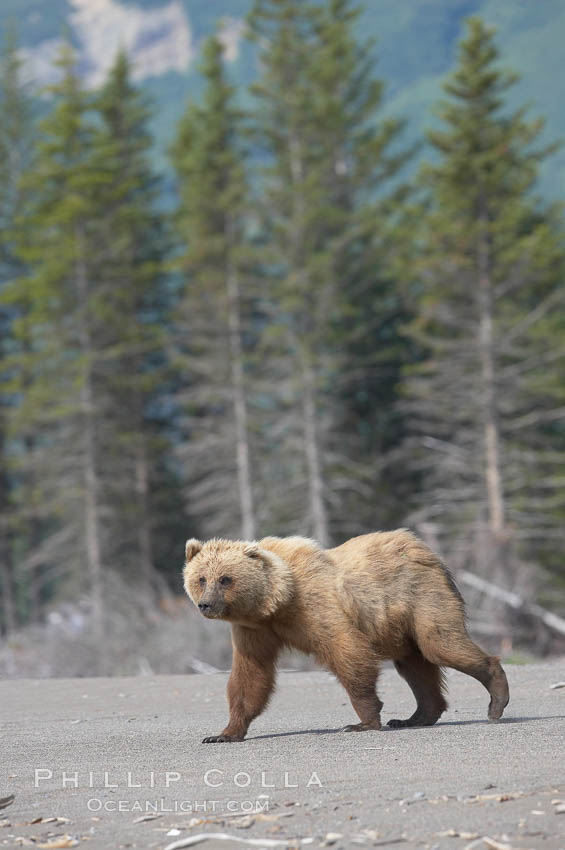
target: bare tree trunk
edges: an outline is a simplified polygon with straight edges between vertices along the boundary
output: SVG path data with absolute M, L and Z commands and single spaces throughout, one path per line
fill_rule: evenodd
M 304 447 L 308 480 L 309 504 L 313 535 L 320 544 L 326 548 L 329 544 L 328 518 L 324 499 L 324 487 L 320 447 L 317 426 L 316 391 L 315 378 L 309 352 L 305 351 L 302 341 L 298 338 L 297 345 L 300 355 L 302 408 Z M 305 262 L 302 230 L 304 205 L 301 193 L 304 176 L 304 171 L 300 140 L 291 132 L 289 141 L 291 178 L 294 185 L 293 239 L 295 271 L 300 279 L 303 293 L 308 292 L 308 278 Z
M 100 525 L 98 505 L 98 493 L 99 489 L 96 456 L 94 421 L 94 403 L 92 385 L 92 342 L 88 318 L 88 278 L 84 255 L 84 241 L 81 229 L 76 228 L 77 258 L 75 269 L 79 322 L 79 335 L 81 352 L 84 362 L 84 370 L 80 394 L 80 406 L 83 423 L 83 454 L 85 493 L 84 510 L 87 563 L 90 580 L 93 615 L 93 626 L 96 637 L 101 641 L 103 634 L 103 616 L 104 610 L 102 582 L 103 578 L 100 537 Z
M 479 287 L 479 345 L 482 385 L 482 398 L 485 456 L 485 475 L 488 509 L 488 526 L 495 540 L 500 541 L 505 524 L 505 506 L 502 485 L 500 447 L 500 433 L 496 401 L 495 369 L 493 349 L 493 295 L 490 274 L 490 247 L 487 229 L 488 217 L 483 213 L 481 217 L 481 231 L 479 236 L 478 253 Z
M 13 581 L 12 566 L 8 535 L 4 533 L 0 541 L 0 580 L 2 588 L 2 617 L 3 631 L 4 635 L 8 635 L 15 630 L 16 622 Z
M 38 564 L 32 570 L 28 581 L 30 614 L 29 619 L 31 623 L 38 624 L 41 619 L 41 594 L 42 564 Z M 39 546 L 41 538 L 40 520 L 37 515 L 35 505 L 33 505 L 28 527 L 29 541 L 29 550 L 33 552 Z M 24 437 L 23 442 L 28 459 L 32 457 L 35 447 L 35 438 L 28 433 Z M 37 475 L 33 463 L 26 477 L 26 483 L 28 490 L 33 491 L 37 482 Z M 23 341 L 24 349 L 28 355 L 31 351 L 31 344 L 27 333 Z M 23 377 L 23 385 L 26 390 L 30 385 L 31 381 L 27 371 Z
M 317 430 L 317 415 L 315 399 L 315 383 L 313 371 L 307 357 L 303 355 L 302 360 L 303 394 L 302 403 L 304 430 L 304 441 L 309 483 L 309 500 L 314 538 L 324 547 L 329 546 L 328 518 L 324 498 L 324 488 L 322 468 Z
M 84 469 L 85 491 L 85 527 L 88 570 L 90 575 L 94 630 L 97 635 L 101 637 L 103 632 L 103 609 L 102 570 L 100 536 L 100 527 L 97 496 L 98 492 L 98 479 L 95 455 L 95 440 L 92 407 L 93 402 L 90 369 L 87 365 L 81 389 L 81 407 L 84 424 Z
M 2 619 L 4 634 L 10 634 L 15 628 L 16 624 L 13 577 L 13 567 L 10 534 L 8 527 L 8 482 L 6 473 L 1 469 L 0 474 L 0 578 L 2 589 Z M 4 440 L 0 431 L 0 456 L 3 452 Z
M 36 567 L 31 573 L 29 580 L 29 604 L 30 608 L 29 621 L 33 624 L 38 624 L 41 619 L 41 580 L 42 578 L 41 567 Z
M 243 540 L 254 540 L 256 528 L 251 477 L 248 422 L 243 363 L 243 353 L 241 335 L 239 279 L 234 265 L 230 263 L 227 274 L 229 341 L 231 360 L 231 377 L 236 437 L 236 455 L 238 488 L 241 517 L 241 535 Z
M 153 584 L 154 570 L 148 503 L 148 469 L 144 441 L 140 439 L 136 447 L 135 456 L 135 489 L 138 506 L 139 521 L 137 525 L 137 531 L 141 571 L 149 586 Z
M 149 472 L 146 449 L 144 441 L 141 437 L 136 448 L 135 461 L 135 486 L 139 521 L 137 527 L 137 533 L 141 567 L 141 571 L 147 583 L 147 586 L 151 588 L 162 597 L 169 595 L 169 588 L 165 579 L 157 570 L 154 563 L 149 503 Z

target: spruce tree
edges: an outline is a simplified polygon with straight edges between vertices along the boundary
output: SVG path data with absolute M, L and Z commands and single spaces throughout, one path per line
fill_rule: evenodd
M 153 539 L 154 512 L 151 506 L 151 492 L 157 466 L 166 446 L 159 424 L 151 410 L 158 407 L 159 389 L 163 375 L 163 325 L 166 297 L 165 292 L 164 260 L 167 248 L 162 212 L 156 209 L 161 186 L 150 162 L 152 138 L 148 129 L 151 111 L 142 93 L 131 83 L 129 62 L 126 54 L 120 51 L 104 85 L 93 101 L 93 108 L 101 119 L 98 130 L 93 139 L 93 159 L 104 175 L 96 201 L 99 212 L 96 226 L 100 251 L 96 287 L 102 295 L 104 321 L 100 325 L 97 344 L 104 352 L 97 362 L 94 376 L 100 400 L 97 409 L 105 501 L 114 508 L 107 520 L 108 536 L 108 558 L 123 570 L 131 569 L 149 585 L 162 585 L 156 572 Z
M 99 251 L 96 201 L 105 174 L 93 159 L 93 128 L 87 117 L 91 102 L 81 86 L 72 49 L 65 45 L 58 60 L 62 80 L 51 88 L 50 112 L 41 124 L 33 170 L 28 173 L 24 185 L 31 199 L 25 211 L 26 226 L 19 232 L 18 254 L 26 268 L 12 288 L 18 300 L 25 305 L 25 320 L 15 329 L 26 336 L 26 349 L 21 352 L 20 363 L 27 376 L 14 424 L 22 438 L 32 436 L 32 451 L 26 456 L 24 474 L 33 468 L 37 511 L 45 533 L 30 561 L 43 564 L 52 576 L 82 589 L 86 580 L 91 592 L 94 632 L 100 640 L 103 633 L 103 530 L 94 371 L 98 354 L 96 344 L 103 303 L 96 290 Z
M 22 522 L 21 509 L 24 503 L 22 488 L 13 458 L 17 455 L 16 436 L 10 428 L 10 417 L 18 401 L 14 371 L 16 355 L 21 349 L 14 336 L 15 323 L 22 320 L 22 305 L 7 293 L 11 283 L 24 271 L 16 250 L 16 223 L 21 216 L 24 205 L 22 178 L 31 165 L 34 133 L 32 98 L 24 81 L 15 32 L 7 32 L 0 59 L 0 581 L 2 608 L 0 615 L 0 631 L 10 632 L 16 626 L 18 606 L 22 609 L 19 614 L 24 617 L 26 600 L 17 598 L 26 588 L 27 582 L 16 575 L 16 538 L 21 535 L 26 527 L 29 533 L 29 522 Z M 19 453 L 25 448 L 19 445 Z
M 206 85 L 201 104 L 190 103 L 180 125 L 171 155 L 177 176 L 180 200 L 175 222 L 181 251 L 178 264 L 183 280 L 180 301 L 175 311 L 177 364 L 183 377 L 177 396 L 185 437 L 178 451 L 187 474 L 187 506 L 204 534 L 231 535 L 253 540 L 256 528 L 251 467 L 244 333 L 247 322 L 248 251 L 246 229 L 249 202 L 242 141 L 243 117 L 236 103 L 234 91 L 226 77 L 221 42 L 214 36 L 204 45 L 202 71 Z
M 500 69 L 493 33 L 480 19 L 469 19 L 467 35 L 460 44 L 458 65 L 445 84 L 446 97 L 438 112 L 444 126 L 428 134 L 438 159 L 422 173 L 429 200 L 420 235 L 422 249 L 416 269 L 419 292 L 416 306 L 417 316 L 409 328 L 411 339 L 425 351 L 422 362 L 406 376 L 407 409 L 414 424 L 411 458 L 423 476 L 419 507 L 411 520 L 421 523 L 458 562 L 486 575 L 510 588 L 530 591 L 535 575 L 525 564 L 543 563 L 546 541 L 563 541 L 563 480 L 553 465 L 565 458 L 562 425 L 564 414 L 562 385 L 563 361 L 563 233 L 556 210 L 545 208 L 532 193 L 539 164 L 552 150 L 539 146 L 538 138 L 544 122 L 528 119 L 523 108 L 512 113 L 505 98 L 517 77 Z
M 392 196 L 387 197 L 387 180 L 398 172 L 407 154 L 392 155 L 391 146 L 401 130 L 398 121 L 377 120 L 383 85 L 373 77 L 373 43 L 358 43 L 353 33 L 360 10 L 348 0 L 333 0 L 326 4 L 288 0 L 256 0 L 250 16 L 250 35 L 259 47 L 262 74 L 252 91 L 257 99 L 255 133 L 268 161 L 263 173 L 266 225 L 271 237 L 271 305 L 273 321 L 262 338 L 269 354 L 267 365 L 276 369 L 278 393 L 270 429 L 279 436 L 269 478 L 288 474 L 287 487 L 277 487 L 290 497 L 285 504 L 272 509 L 298 530 L 328 544 L 333 536 L 347 536 L 374 525 L 382 516 L 377 507 L 376 471 L 382 461 L 367 450 L 377 448 L 356 425 L 355 407 L 372 384 L 375 362 L 390 363 L 385 381 L 391 386 L 398 360 L 382 331 L 389 322 L 393 337 L 399 336 L 390 315 L 398 310 L 385 267 L 383 231 L 387 206 L 392 219 L 395 205 Z

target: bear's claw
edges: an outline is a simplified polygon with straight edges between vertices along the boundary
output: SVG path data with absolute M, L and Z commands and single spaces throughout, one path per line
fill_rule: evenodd
M 238 740 L 229 736 L 221 735 L 217 735 L 215 736 L 208 736 L 203 739 L 202 743 L 217 743 L 232 742 Z

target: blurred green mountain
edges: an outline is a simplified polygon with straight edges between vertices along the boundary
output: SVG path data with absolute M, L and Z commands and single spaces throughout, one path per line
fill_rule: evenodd
M 246 99 L 245 88 L 258 71 L 252 48 L 243 39 L 244 19 L 252 0 L 2 0 L 0 7 L 0 31 L 14 22 L 34 80 L 41 85 L 53 79 L 52 62 L 62 35 L 67 32 L 79 51 L 83 75 L 89 85 L 98 85 L 120 45 L 124 45 L 135 64 L 137 79 L 153 99 L 157 110 L 153 126 L 157 142 L 156 153 L 160 166 L 168 167 L 166 151 L 176 123 L 189 97 L 199 96 L 200 82 L 198 73 L 199 51 L 203 39 L 214 31 L 220 18 L 234 82 L 242 87 L 242 96 Z M 465 17 L 478 14 L 490 25 L 496 26 L 503 64 L 519 72 L 522 80 L 512 93 L 517 105 L 526 99 L 532 106 L 532 116 L 542 115 L 548 120 L 544 135 L 547 142 L 565 137 L 565 112 L 561 105 L 563 70 L 565 55 L 565 4 L 560 0 L 538 0 L 529 3 L 512 0 L 367 0 L 359 26 L 360 36 L 376 38 L 378 61 L 376 72 L 386 83 L 386 110 L 407 120 L 404 143 L 421 139 L 424 129 L 434 123 L 432 105 L 441 95 L 441 82 L 454 63 Z M 541 190 L 547 198 L 565 198 L 565 149 L 558 152 L 542 170 Z

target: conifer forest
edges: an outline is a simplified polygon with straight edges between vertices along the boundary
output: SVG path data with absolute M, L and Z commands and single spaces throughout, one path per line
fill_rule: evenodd
M 188 537 L 258 539 L 267 535 L 304 535 L 329 548 L 359 534 L 405 526 L 422 536 L 450 567 L 467 602 L 470 632 L 485 647 L 514 660 L 565 651 L 565 221 L 562 207 L 539 194 L 539 168 L 556 153 L 561 140 L 547 143 L 535 102 L 509 105 L 517 78 L 498 45 L 496 32 L 479 17 L 468 18 L 442 92 L 417 146 L 402 140 L 407 115 L 384 115 L 387 80 L 378 76 L 379 45 L 358 32 L 356 0 L 253 0 L 245 35 L 255 51 L 257 72 L 250 90 L 233 85 L 219 36 L 208 37 L 199 55 L 202 88 L 188 100 L 162 170 L 152 156 L 154 105 L 137 84 L 126 51 L 119 52 L 105 81 L 96 89 L 85 87 L 71 42 L 58 51 L 58 80 L 40 93 L 30 83 L 16 29 L 4 34 L 0 64 L 0 675 L 81 675 L 224 670 L 230 659 L 229 631 L 198 616 L 181 588 L 184 542 Z

